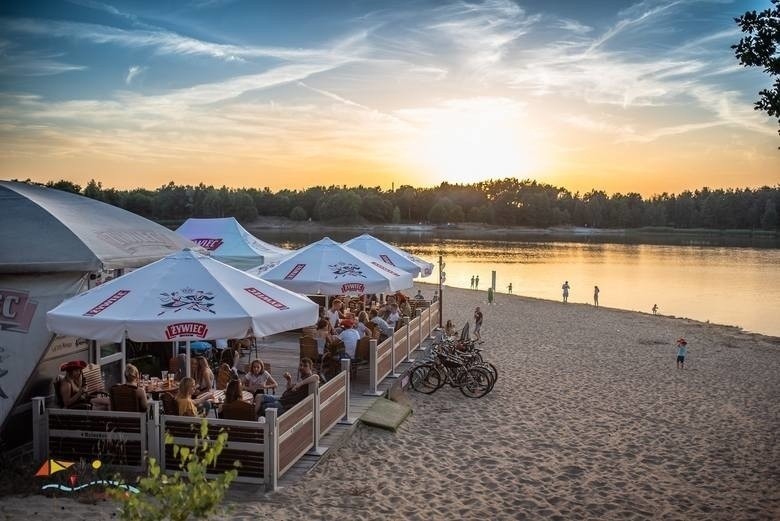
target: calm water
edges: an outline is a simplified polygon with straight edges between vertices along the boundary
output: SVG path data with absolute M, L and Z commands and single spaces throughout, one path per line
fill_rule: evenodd
M 780 337 L 780 248 L 729 247 L 698 245 L 617 244 L 613 243 L 469 240 L 398 235 L 384 236 L 376 234 L 381 238 L 435 263 L 442 254 L 446 263 L 446 285 L 469 288 L 471 275 L 479 275 L 481 289 L 486 290 L 490 283 L 492 270 L 496 270 L 498 298 L 507 291 L 507 285 L 512 282 L 514 294 L 556 300 L 561 300 L 561 286 L 566 279 L 571 286 L 569 302 L 592 303 L 594 284 L 601 289 L 599 299 L 602 306 L 647 312 L 657 303 L 661 314 L 739 326 L 749 331 Z M 265 231 L 257 234 L 262 239 L 291 248 L 301 247 L 322 237 Z M 335 240 L 347 240 L 359 233 L 328 233 Z M 435 283 L 439 273 L 435 271 L 425 282 Z

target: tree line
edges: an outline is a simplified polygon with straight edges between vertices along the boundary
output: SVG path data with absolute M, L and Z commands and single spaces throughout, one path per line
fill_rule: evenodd
M 674 194 L 665 193 L 646 198 L 637 193 L 611 194 L 595 189 L 583 194 L 533 180 L 507 178 L 467 184 L 444 183 L 432 188 L 417 188 L 406 185 L 394 190 L 384 190 L 378 187 L 317 186 L 299 190 L 284 189 L 274 192 L 269 189 L 179 185 L 171 182 L 154 190 L 145 189 L 119 190 L 104 187 L 93 179 L 84 188 L 67 180 L 46 183 L 48 187 L 76 193 L 105 202 L 151 219 L 161 221 L 233 216 L 243 222 L 251 222 L 259 216 L 285 217 L 297 221 L 311 220 L 327 223 L 428 223 L 436 224 L 469 222 L 508 226 L 512 225 L 542 227 L 569 225 L 602 228 L 628 228 L 651 227 L 777 230 L 780 223 L 777 209 L 780 204 L 780 186 L 738 189 L 702 189 Z

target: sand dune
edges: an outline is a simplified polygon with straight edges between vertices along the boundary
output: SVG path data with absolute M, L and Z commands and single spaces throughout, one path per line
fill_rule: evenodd
M 483 333 L 485 354 L 502 372 L 494 391 L 483 399 L 473 400 L 450 388 L 432 395 L 408 394 L 415 413 L 394 433 L 363 427 L 302 481 L 261 501 L 236 498 L 226 519 L 390 519 L 703 519 L 777 519 L 780 515 L 780 339 L 743 333 L 737 329 L 660 316 L 500 295 L 495 306 L 486 306 L 486 292 L 454 289 L 446 291 L 445 316 L 462 326 L 479 304 L 486 315 Z M 88 515 L 110 519 L 111 504 L 60 510 L 63 500 L 35 499 L 37 511 L 74 519 Z M 29 509 L 29 499 L 3 498 L 0 514 L 10 519 Z M 681 336 L 689 340 L 689 369 L 676 370 L 674 341 Z

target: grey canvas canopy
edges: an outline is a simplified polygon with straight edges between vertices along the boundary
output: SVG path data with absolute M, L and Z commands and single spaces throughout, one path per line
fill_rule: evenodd
M 93 199 L 62 191 L 19 182 L 0 181 L 0 273 L 95 272 L 104 269 L 118 269 L 142 266 L 186 247 L 201 250 L 185 238 L 166 228 L 135 214 Z

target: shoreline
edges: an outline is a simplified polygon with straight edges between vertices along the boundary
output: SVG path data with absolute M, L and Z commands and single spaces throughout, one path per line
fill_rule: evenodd
M 443 320 L 452 319 L 459 329 L 478 306 L 485 312 L 483 355 L 498 367 L 500 376 L 494 391 L 480 400 L 468 399 L 455 389 L 444 388 L 430 396 L 409 391 L 406 396 L 414 411 L 395 433 L 361 426 L 343 445 L 328 452 L 315 468 L 295 484 L 258 499 L 232 494 L 227 504 L 232 512 L 217 519 L 251 520 L 264 517 L 281 520 L 308 518 L 339 520 L 346 516 L 356 520 L 457 518 L 466 520 L 536 518 L 591 519 L 772 519 L 780 515 L 780 446 L 774 442 L 780 425 L 780 338 L 688 319 L 514 295 L 498 294 L 496 304 L 488 307 L 484 291 L 446 287 Z M 115 513 L 113 504 L 83 505 L 67 498 L 15 497 L 0 501 L 0 518 L 59 516 L 64 521 L 77 521 L 85 516 L 110 520 Z M 690 342 L 687 369 L 675 369 L 675 340 L 682 336 Z M 427 296 L 437 285 L 416 283 Z

